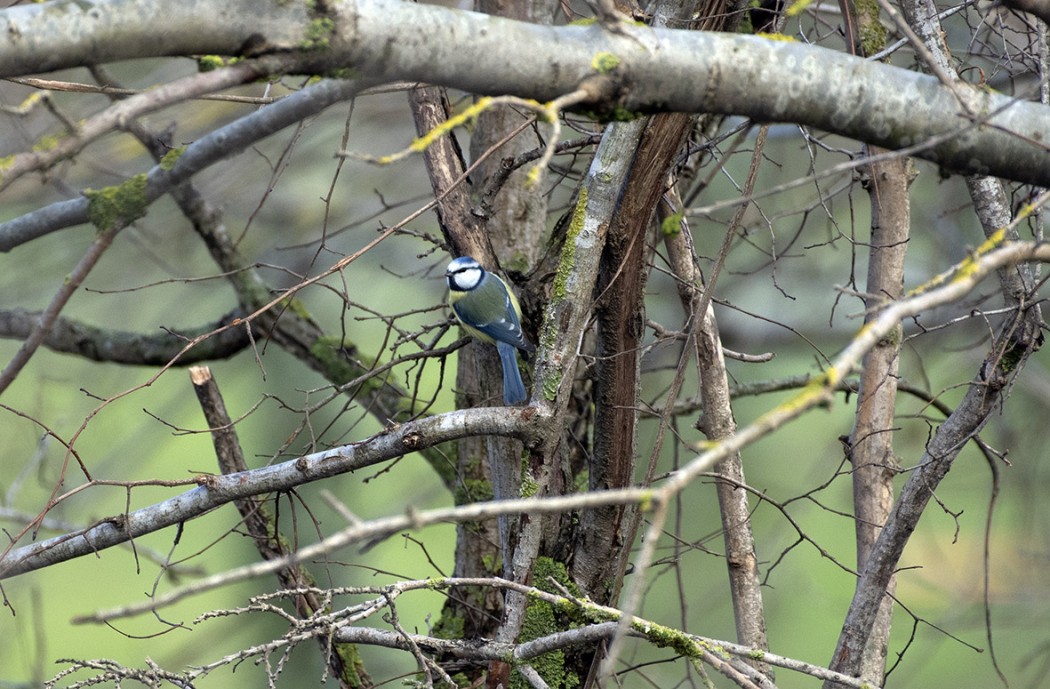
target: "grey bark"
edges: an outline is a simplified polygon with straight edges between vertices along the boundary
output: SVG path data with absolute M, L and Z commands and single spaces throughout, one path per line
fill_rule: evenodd
M 748 36 L 647 28 L 613 33 L 596 25 L 549 27 L 397 0 L 329 3 L 327 17 L 307 17 L 297 3 L 267 5 L 270 11 L 230 12 L 231 3 L 122 1 L 91 4 L 89 22 L 77 2 L 20 6 L 0 12 L 0 76 L 13 76 L 95 62 L 161 55 L 212 53 L 242 55 L 290 52 L 299 59 L 293 69 L 318 73 L 352 73 L 383 81 L 420 80 L 481 94 L 508 93 L 548 101 L 598 77 L 614 87 L 618 97 L 601 105 L 635 111 L 678 111 L 744 115 L 762 122 L 797 122 L 890 149 L 902 149 L 957 172 L 994 175 L 1050 187 L 1050 118 L 1046 107 L 966 85 L 943 86 L 936 78 L 812 46 Z M 224 26 L 221 32 L 191 30 L 202 20 Z M 163 10 L 166 22 L 152 21 Z M 268 34 L 273 22 L 283 26 Z
M 86 529 L 10 550 L 0 558 L 0 579 L 11 577 L 101 550 L 145 534 L 192 519 L 233 500 L 254 495 L 285 491 L 305 483 L 344 473 L 416 451 L 424 438 L 428 445 L 475 435 L 516 435 L 521 437 L 535 427 L 522 422 L 518 415 L 509 415 L 504 407 L 451 412 L 403 424 L 362 443 L 304 456 L 290 461 L 244 472 L 220 476 L 201 477 L 197 488 L 146 508 L 106 518 Z

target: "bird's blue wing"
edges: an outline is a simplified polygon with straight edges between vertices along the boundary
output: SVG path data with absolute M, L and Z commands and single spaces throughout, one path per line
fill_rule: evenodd
M 525 339 L 519 319 L 508 294 L 504 288 L 487 290 L 483 293 L 476 291 L 468 298 L 462 298 L 451 306 L 461 322 L 493 341 L 505 343 L 529 352 L 532 348 L 529 342 Z

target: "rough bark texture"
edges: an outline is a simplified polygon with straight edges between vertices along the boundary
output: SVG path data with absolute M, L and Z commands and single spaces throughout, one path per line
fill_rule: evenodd
M 900 345 L 903 331 L 900 327 L 892 338 L 885 338 L 864 357 L 854 427 L 849 440 L 849 457 L 852 463 L 856 540 L 858 569 L 867 560 L 877 537 L 893 506 L 893 480 L 899 467 L 893 451 L 894 421 Z M 901 158 L 870 165 L 868 187 L 872 205 L 872 224 L 865 304 L 868 321 L 872 320 L 882 304 L 900 298 L 903 289 L 904 261 L 910 229 L 910 207 L 908 191 L 912 178 L 912 167 L 909 159 Z M 887 656 L 893 606 L 892 595 L 895 589 L 895 578 L 891 578 L 877 616 L 861 670 L 861 676 L 872 683 L 881 684 Z
M 648 268 L 648 228 L 666 184 L 667 172 L 693 121 L 686 115 L 655 116 L 641 135 L 631 172 L 612 222 L 597 285 L 595 311 L 598 322 L 594 383 L 595 415 L 595 446 L 589 474 L 590 491 L 626 486 L 633 480 L 637 439 L 637 411 L 639 407 L 639 360 L 645 321 L 643 298 Z M 601 602 L 614 601 L 618 594 L 627 553 L 636 528 L 632 507 L 620 507 L 584 512 L 580 518 L 580 537 L 573 569 L 583 590 Z
M 653 29 L 626 35 L 592 26 L 543 27 L 438 7 L 390 0 L 372 0 L 366 3 L 343 2 L 331 4 L 333 29 L 322 50 L 301 50 L 313 21 L 306 21 L 297 2 L 270 8 L 267 18 L 293 26 L 261 37 L 257 11 L 218 13 L 212 5 L 186 1 L 157 4 L 118 2 L 92 5 L 96 23 L 111 22 L 122 40 L 83 29 L 79 9 L 60 20 L 44 18 L 35 5 L 5 9 L 3 18 L 19 31 L 19 42 L 0 42 L 0 76 L 15 76 L 95 62 L 162 54 L 222 54 L 254 57 L 260 50 L 280 57 L 269 70 L 323 73 L 350 68 L 378 81 L 419 80 L 482 94 L 514 94 L 546 101 L 568 93 L 595 74 L 594 55 L 607 52 L 622 61 L 612 75 L 618 88 L 619 101 L 600 104 L 609 109 L 699 111 L 745 115 L 760 121 L 795 121 L 890 149 L 929 142 L 914 153 L 954 171 L 995 175 L 1050 186 L 1049 153 L 1035 142 L 1050 140 L 1045 106 L 966 86 L 950 88 L 931 77 L 810 46 L 748 36 Z M 171 32 L 169 23 L 194 21 L 208 9 L 222 32 Z M 457 41 L 405 40 L 407 28 L 419 28 L 418 35 L 457 36 Z M 988 126 L 970 127 L 975 113 L 989 113 Z M 159 11 L 171 21 L 152 21 Z M 28 156 L 39 161 L 44 153 Z
M 464 175 L 466 166 L 454 136 L 443 136 L 424 151 L 424 157 L 435 196 L 438 200 L 436 211 L 443 233 L 449 240 L 456 255 L 471 255 L 486 264 L 490 263 L 491 250 L 481 222 L 471 211 L 470 190 Z M 438 626 L 438 633 L 469 638 L 475 634 L 489 638 L 495 637 L 502 614 L 502 598 L 497 591 L 487 588 L 470 589 L 458 588 L 451 591 Z M 485 405 L 500 397 L 500 364 L 494 348 L 472 342 L 459 352 L 456 383 L 457 407 L 461 409 Z M 499 523 L 496 517 L 457 525 L 456 555 L 454 575 L 458 577 L 484 577 L 502 573 L 502 568 L 495 565 L 501 561 Z M 502 439 L 483 437 L 469 437 L 457 442 L 454 460 L 457 485 L 453 491 L 456 504 L 488 500 L 495 497 L 488 459 L 489 445 Z M 420 87 L 410 92 L 410 102 L 417 130 L 421 136 L 447 120 L 450 108 L 445 90 L 438 87 Z
M 702 392 L 702 414 L 696 425 L 711 441 L 731 437 L 737 428 L 731 405 L 728 377 L 718 326 L 710 302 L 704 307 L 702 276 L 697 265 L 689 226 L 685 226 L 678 232 L 664 237 L 670 265 L 678 281 L 679 295 L 694 333 L 686 345 L 686 355 L 694 345 Z M 738 452 L 720 464 L 717 469 L 722 479 L 716 484 L 726 552 L 726 561 L 738 642 L 754 648 L 768 649 L 768 642 L 755 542 L 750 519 L 751 509 L 743 486 L 745 482 L 741 457 Z M 767 664 L 755 662 L 753 666 L 772 678 L 771 668 Z M 665 216 L 681 206 L 677 194 L 672 193 L 672 202 Z M 698 312 L 702 308 L 706 309 L 703 315 Z
M 523 273 L 534 267 L 543 247 L 543 238 L 546 231 L 546 197 L 542 194 L 544 183 L 528 184 L 526 180 L 530 165 L 522 166 L 503 176 L 503 168 L 513 162 L 514 158 L 526 152 L 543 146 L 546 136 L 534 131 L 542 126 L 538 124 L 529 125 L 527 130 L 500 144 L 535 118 L 534 114 L 506 105 L 500 105 L 481 112 L 471 138 L 471 159 L 476 161 L 493 147 L 499 145 L 495 152 L 480 163 L 473 174 L 475 206 L 473 212 L 484 219 L 505 270 Z M 550 24 L 558 3 L 552 0 L 479 0 L 477 9 L 487 14 L 515 19 L 535 24 Z

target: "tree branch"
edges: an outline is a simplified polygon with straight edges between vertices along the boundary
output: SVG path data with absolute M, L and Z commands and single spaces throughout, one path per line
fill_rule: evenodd
M 70 66 L 156 56 L 201 55 L 207 54 L 238 55 L 296 49 L 303 46 L 310 18 L 305 3 L 283 3 L 274 7 L 280 11 L 262 12 L 255 0 L 225 0 L 204 6 L 194 0 L 167 0 L 157 3 L 123 0 L 83 3 L 75 0 L 60 1 L 12 7 L 0 14 L 0 33 L 6 40 L 0 41 L 0 60 L 6 67 L 4 76 L 52 71 Z
M 119 101 L 98 114 L 77 125 L 76 130 L 58 140 L 54 145 L 16 154 L 7 162 L 0 177 L 0 191 L 28 172 L 47 169 L 61 161 L 72 157 L 90 143 L 134 118 L 201 95 L 251 81 L 280 66 L 282 62 L 269 60 L 243 62 L 230 67 L 182 78 Z M 10 246 L 0 246 L 0 250 L 8 250 Z
M 224 400 L 210 369 L 205 366 L 189 368 L 190 379 L 211 433 L 219 468 L 224 475 L 247 472 L 248 469 L 234 424 L 228 414 Z M 276 519 L 258 495 L 233 500 L 242 518 L 242 523 L 252 538 L 262 560 L 282 559 L 295 549 L 280 531 Z M 294 605 L 299 618 L 305 620 L 330 611 L 326 598 L 318 593 L 313 576 L 304 564 L 298 563 L 275 571 L 276 578 L 283 588 L 304 591 L 294 597 Z M 323 657 L 343 688 L 371 686 L 372 682 L 365 671 L 354 645 L 344 642 L 332 644 L 324 637 L 318 638 Z
M 961 403 L 941 425 L 928 443 L 916 469 L 902 488 L 896 504 L 871 547 L 868 558 L 863 565 L 830 667 L 837 671 L 856 676 L 861 672 L 865 649 L 873 633 L 879 610 L 905 547 L 936 488 L 949 471 L 962 448 L 978 433 L 1001 403 L 1011 379 L 1022 368 L 1026 358 L 1040 346 L 1041 338 L 1030 337 L 1022 342 L 1016 341 L 1016 331 L 1024 331 L 1030 317 L 1026 309 L 1019 309 L 1001 329 L 975 379 L 971 382 Z M 1046 253 L 1046 245 L 1029 245 L 1039 254 Z M 1003 254 L 1011 247 L 1020 248 L 1021 242 L 1003 247 Z M 984 266 L 985 270 L 996 269 L 1010 263 L 995 266 Z M 881 315 L 872 322 L 882 320 Z
M 271 105 L 258 110 L 214 131 L 190 144 L 171 164 L 158 164 L 147 173 L 144 194 L 147 205 L 190 179 L 199 172 L 260 140 L 337 102 L 354 96 L 367 85 L 363 82 L 327 80 L 308 87 Z M 89 222 L 89 200 L 84 197 L 53 204 L 0 224 L 0 251 L 8 251 L 23 243 L 63 228 Z
M 899 358 L 904 329 L 900 327 L 867 352 L 862 363 L 853 430 L 849 437 L 847 453 L 853 468 L 852 472 L 858 569 L 863 566 L 880 529 L 893 505 L 893 481 L 898 469 L 893 449 Z M 882 304 L 899 298 L 903 290 L 905 258 L 911 220 L 908 191 L 914 176 L 913 164 L 907 157 L 873 164 L 868 171 L 869 178 L 865 181 L 871 205 L 871 229 L 865 303 L 867 322 L 874 320 Z M 881 681 L 885 671 L 892 617 L 895 580 L 890 580 L 865 654 L 861 676 L 870 681 Z
M 7 389 L 43 342 L 65 306 L 109 247 L 117 233 L 127 225 L 121 221 L 97 233 L 93 241 L 65 281 L 59 287 L 47 307 L 33 323 L 31 331 L 24 340 L 16 353 L 0 373 L 0 394 Z
M 41 345 L 53 351 L 77 355 L 90 360 L 134 365 L 159 366 L 166 364 L 179 355 L 187 341 L 217 330 L 215 336 L 206 339 L 177 359 L 180 366 L 230 357 L 246 348 L 250 341 L 245 329 L 225 327 L 241 316 L 237 313 L 226 315 L 214 324 L 176 333 L 146 334 L 112 330 L 96 327 L 71 319 L 57 317 Z M 41 314 L 23 309 L 0 310 L 0 338 L 21 339 L 28 337 Z
M 548 592 L 537 588 L 498 578 L 446 578 L 448 579 L 407 580 L 380 587 L 329 589 L 324 592 L 330 595 L 370 595 L 374 598 L 341 609 L 325 624 L 317 624 L 306 630 L 295 628 L 276 644 L 287 643 L 293 634 L 300 639 L 303 634 L 332 635 L 335 640 L 410 651 L 421 650 L 431 654 L 480 663 L 493 660 L 529 661 L 545 653 L 610 638 L 625 615 L 619 609 Z M 382 630 L 359 625 L 360 619 L 373 616 L 392 607 L 395 600 L 405 593 L 416 591 L 443 591 L 467 586 L 509 590 L 564 610 L 575 610 L 575 615 L 588 622 L 573 629 L 551 633 L 521 644 L 490 640 L 452 639 Z M 759 680 L 740 660 L 752 660 L 759 657 L 770 664 L 822 679 L 833 679 L 851 687 L 877 689 L 877 685 L 862 682 L 815 665 L 744 645 L 683 632 L 644 618 L 632 616 L 626 619 L 630 636 L 660 646 L 675 645 L 676 649 L 703 657 L 704 662 L 719 663 L 718 672 L 728 670 Z M 77 618 L 78 623 L 94 623 L 122 618 L 146 611 L 150 606 L 139 605 Z M 304 590 L 293 590 L 254 598 L 253 603 L 259 604 L 275 596 L 300 595 Z M 235 655 L 238 660 L 252 656 L 250 648 Z M 214 669 L 224 662 L 206 664 L 202 669 Z
M 303 484 L 369 466 L 444 442 L 472 435 L 492 434 L 517 437 L 529 442 L 535 441 L 535 428 L 543 426 L 543 411 L 534 409 L 483 408 L 446 413 L 396 426 L 365 441 L 306 456 L 266 467 L 222 476 L 201 476 L 199 487 L 154 505 L 105 519 L 88 528 L 9 551 L 0 561 L 0 579 L 11 577 L 84 555 L 91 554 L 145 534 L 195 518 L 227 503 L 253 495 L 284 491 Z
M 683 358 L 695 352 L 700 377 L 702 410 L 696 425 L 710 441 L 731 437 L 737 428 L 720 333 L 710 297 L 714 282 L 704 286 L 692 239 L 692 230 L 682 217 L 680 231 L 664 235 L 668 256 L 688 322 L 692 327 Z M 739 451 L 726 457 L 717 469 L 720 479 L 716 482 L 726 553 L 726 562 L 738 641 L 756 648 L 768 648 L 768 639 L 756 548 L 747 493 L 739 488 L 745 481 L 743 463 Z M 660 208 L 662 221 L 674 220 L 673 214 L 682 212 L 682 204 L 676 188 L 672 188 Z M 757 166 L 762 154 L 762 147 L 756 144 L 751 170 L 746 182 L 745 196 L 757 175 Z M 746 207 L 741 205 L 726 235 L 734 234 Z M 756 660 L 755 667 L 773 679 L 769 666 Z M 673 410 L 668 408 L 663 411 L 662 423 Z
M 615 82 L 621 95 L 613 105 L 634 111 L 664 110 L 744 115 L 761 122 L 796 122 L 890 149 L 929 143 L 917 155 L 956 172 L 988 174 L 1050 187 L 1050 157 L 1045 142 L 1050 141 L 1050 120 L 1046 107 L 966 85 L 945 86 L 932 77 L 808 45 L 749 36 L 645 28 L 611 33 L 596 25 L 548 27 L 435 6 L 389 0 L 327 2 L 332 31 L 322 38 L 325 50 L 318 52 L 315 40 L 291 45 L 296 61 L 289 69 L 321 72 L 349 67 L 378 81 L 419 80 L 480 94 L 509 93 L 547 101 L 574 90 L 587 79 L 595 79 L 595 55 L 609 54 L 617 64 L 600 77 Z M 288 40 L 311 25 L 297 3 L 271 5 L 265 14 L 251 8 L 240 15 L 227 3 L 160 3 L 119 1 L 92 5 L 93 22 L 85 22 L 81 11 L 39 20 L 51 6 L 19 6 L 0 12 L 0 23 L 8 24 L 0 45 L 0 76 L 20 76 L 28 72 L 124 58 L 179 54 L 289 52 Z M 426 27 L 429 32 L 457 37 L 456 41 L 404 41 L 405 27 Z M 214 31 L 170 31 L 175 20 L 194 27 L 200 22 L 223 27 L 221 36 Z M 121 19 L 121 41 L 110 40 L 108 25 Z M 172 35 L 193 35 L 185 44 L 178 44 Z M 162 10 L 172 20 L 159 23 L 153 19 Z M 189 4 L 195 6 L 192 24 L 184 11 Z M 272 21 L 289 24 L 268 34 Z M 118 54 L 109 45 L 129 45 Z

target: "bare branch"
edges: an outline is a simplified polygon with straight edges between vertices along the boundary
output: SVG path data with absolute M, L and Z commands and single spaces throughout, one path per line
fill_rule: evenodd
M 280 101 L 256 111 L 191 143 L 170 165 L 156 165 L 147 174 L 143 200 L 147 206 L 166 193 L 192 178 L 195 174 L 264 138 L 339 101 L 352 97 L 365 86 L 361 81 L 322 81 Z M 53 204 L 0 224 L 0 251 L 9 251 L 19 245 L 57 230 L 89 222 L 89 200 L 83 197 Z
M 1050 118 L 1042 105 L 1024 102 L 994 92 L 955 84 L 951 89 L 934 78 L 797 42 L 773 41 L 751 36 L 641 28 L 627 32 L 606 32 L 599 25 L 547 27 L 429 5 L 378 0 L 332 3 L 331 32 L 324 37 L 326 51 L 303 50 L 289 69 L 352 69 L 381 81 L 416 80 L 445 85 L 480 94 L 507 93 L 547 101 L 573 91 L 588 78 L 594 78 L 594 55 L 609 54 L 616 59 L 615 82 L 621 95 L 617 106 L 632 110 L 737 113 L 762 122 L 795 121 L 893 150 L 929 141 L 930 147 L 917 154 L 926 159 L 958 172 L 988 174 L 1050 187 Z M 304 32 L 308 24 L 298 7 L 266 13 L 288 27 L 267 36 L 254 21 L 249 29 L 244 24 L 260 13 L 248 10 L 240 23 L 224 4 L 199 7 L 192 23 L 181 13 L 189 3 L 178 2 L 174 17 L 192 25 L 224 26 L 225 33 L 193 32 L 193 47 L 174 45 L 165 37 L 183 32 L 170 32 L 169 21 L 159 27 L 150 3 L 106 2 L 92 10 L 98 13 L 94 25 L 83 26 L 83 14 L 73 13 L 68 21 L 36 24 L 32 5 L 10 8 L 0 16 L 23 40 L 0 44 L 0 76 L 136 56 L 225 53 L 266 49 L 287 53 L 289 33 Z M 134 48 L 120 55 L 113 54 L 105 27 L 126 14 L 121 36 Z M 405 26 L 427 27 L 427 31 L 458 37 L 457 41 L 403 41 Z M 261 45 L 246 45 L 252 36 L 264 36 Z M 242 32 L 236 49 L 228 36 Z M 77 30 L 78 42 L 69 41 L 69 32 Z M 978 122 L 969 113 L 982 113 Z M 966 94 L 961 105 L 956 93 Z
M 7 389 L 46 338 L 62 310 L 111 244 L 117 234 L 126 224 L 122 221 L 99 232 L 90 246 L 69 276 L 60 286 L 48 306 L 35 321 L 30 332 L 15 355 L 0 373 L 0 394 Z
M 176 333 L 146 334 L 104 329 L 62 317 L 56 319 L 42 341 L 43 346 L 53 351 L 78 355 L 89 360 L 148 366 L 163 365 L 177 356 L 188 340 L 216 331 L 215 336 L 205 339 L 178 359 L 178 364 L 185 365 L 227 358 L 245 349 L 250 342 L 244 328 L 226 328 L 231 322 L 241 317 L 239 313 L 233 313 L 212 324 Z M 0 310 L 0 338 L 23 339 L 29 336 L 35 323 L 41 316 L 39 312 L 17 309 Z
M 362 468 L 443 442 L 480 434 L 508 435 L 532 441 L 534 426 L 526 422 L 526 416 L 538 425 L 543 412 L 527 408 L 509 412 L 504 408 L 487 408 L 451 412 L 396 426 L 367 441 L 301 457 L 284 463 L 224 476 L 200 477 L 198 488 L 155 505 L 104 520 L 90 528 L 11 550 L 0 560 L 0 578 L 8 578 L 80 556 L 90 554 L 153 531 L 180 523 L 206 513 L 221 505 L 244 497 L 288 490 L 302 484 Z
M 42 150 L 35 150 L 14 155 L 4 168 L 0 180 L 0 191 L 28 172 L 46 169 L 65 159 L 70 158 L 104 134 L 117 128 L 133 118 L 155 111 L 166 106 L 218 90 L 254 80 L 267 72 L 267 68 L 260 61 L 251 61 L 206 73 L 180 79 L 118 102 L 99 114 L 78 125 L 75 131 L 59 139 L 55 145 Z M 270 68 L 276 67 L 279 63 L 273 60 L 267 61 Z M 4 251 L 9 247 L 0 247 Z

